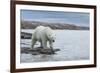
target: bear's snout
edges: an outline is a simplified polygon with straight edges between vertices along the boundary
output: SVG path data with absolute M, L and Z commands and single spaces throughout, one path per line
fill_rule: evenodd
M 52 41 L 55 42 L 55 40 Z

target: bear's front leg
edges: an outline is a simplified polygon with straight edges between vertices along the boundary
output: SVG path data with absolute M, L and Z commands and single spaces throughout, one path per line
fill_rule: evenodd
M 43 45 L 41 40 L 40 43 L 40 48 L 43 48 Z
M 43 49 L 47 49 L 47 43 L 44 39 L 42 42 L 42 45 Z
M 54 42 L 50 41 L 49 42 L 50 48 L 53 49 L 53 44 L 52 43 Z
M 53 42 L 51 41 L 49 41 L 50 48 L 52 52 L 53 53 L 54 53 L 53 46 Z

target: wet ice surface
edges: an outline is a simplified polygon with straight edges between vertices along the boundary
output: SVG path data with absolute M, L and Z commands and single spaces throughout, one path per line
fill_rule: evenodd
M 60 51 L 57 51 L 56 54 L 48 55 L 44 54 L 34 55 L 30 54 L 22 53 L 21 54 L 20 62 L 23 63 L 38 62 L 42 62 L 57 61 L 69 61 L 73 60 L 71 61 L 76 60 L 88 60 L 89 58 L 89 53 L 90 55 L 89 50 L 90 46 L 88 45 L 90 44 L 89 40 L 90 42 L 89 37 L 89 31 L 87 30 L 54 30 L 56 35 L 56 39 L 54 45 L 54 49 L 60 49 Z M 21 47 L 30 47 L 30 41 L 32 40 L 28 39 L 21 39 Z M 34 31 L 32 30 L 22 30 L 22 31 L 31 33 Z M 37 42 L 35 46 L 35 47 L 39 46 L 39 42 Z

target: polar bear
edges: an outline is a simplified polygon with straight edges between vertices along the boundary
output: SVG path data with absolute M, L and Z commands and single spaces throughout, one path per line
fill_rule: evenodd
M 47 47 L 47 42 L 49 42 L 50 48 L 53 49 L 53 42 L 55 42 L 55 35 L 53 31 L 50 27 L 43 26 L 39 26 L 37 27 L 36 27 L 32 35 L 31 42 L 31 49 L 33 49 L 36 42 L 39 41 L 41 44 L 41 48 L 42 46 L 45 50 Z

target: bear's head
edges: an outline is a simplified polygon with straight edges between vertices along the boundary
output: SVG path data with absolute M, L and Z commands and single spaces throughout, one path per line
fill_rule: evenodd
M 46 35 L 49 41 L 54 42 L 55 42 L 56 34 L 55 36 L 54 29 L 53 31 L 50 27 L 46 27 L 45 29 L 46 33 Z
M 48 34 L 48 39 L 53 42 L 55 42 L 56 36 L 53 32 L 52 34 Z

